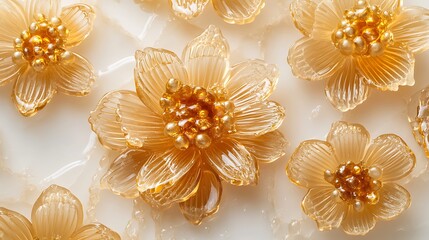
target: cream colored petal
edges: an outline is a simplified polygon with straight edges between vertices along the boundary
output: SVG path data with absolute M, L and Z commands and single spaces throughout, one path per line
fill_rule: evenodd
M 305 37 L 297 41 L 293 47 L 289 49 L 288 62 L 292 69 L 293 74 L 298 78 L 312 81 L 323 80 L 337 72 L 344 65 L 345 58 L 335 46 L 331 42 Z
M 409 193 L 406 189 L 399 185 L 394 183 L 385 183 L 379 191 L 380 199 L 378 203 L 374 206 L 370 206 L 371 210 L 376 217 L 383 220 L 391 220 L 397 217 L 410 206 L 411 202 L 411 197 Z
M 217 175 L 217 174 L 207 168 L 206 170 L 204 170 L 200 179 L 198 190 L 191 198 L 184 202 L 180 202 L 180 208 L 182 213 L 189 222 L 197 225 L 201 224 L 202 220 L 207 217 L 214 214 L 218 211 L 221 198 L 222 194 L 222 186 L 221 181 Z
M 345 62 L 342 68 L 337 71 L 334 75 L 330 76 L 325 88 L 325 92 L 332 105 L 336 107 L 340 111 L 344 112 L 352 110 L 362 103 L 367 99 L 369 88 L 365 79 L 357 70 L 355 62 L 349 57 Z
M 86 59 L 75 53 L 73 53 L 74 57 L 73 63 L 57 65 L 55 69 L 57 73 L 58 77 L 56 80 L 57 91 L 74 96 L 84 96 L 88 94 L 91 90 L 93 84 L 95 80 L 95 75 L 94 70 L 92 66 Z
M 324 186 L 332 186 L 324 178 L 324 173 L 327 169 L 333 172 L 337 169 L 338 165 L 333 148 L 328 142 L 317 140 L 311 140 L 302 142 L 292 155 L 286 167 L 286 172 L 290 180 L 297 185 L 309 188 Z
M 20 33 L 28 28 L 28 24 L 26 22 L 26 18 L 23 7 L 21 2 L 17 0 L 3 0 L 0 5 L 0 45 L 8 44 L 11 47 L 13 47 L 13 42 L 16 38 L 20 37 Z
M 76 5 L 67 6 L 62 10 L 61 19 L 66 27 L 70 32 L 70 33 L 67 39 L 66 46 L 71 47 L 79 45 L 83 40 L 87 38 L 92 30 L 95 17 L 95 12 L 93 8 L 89 5 L 85 4 L 74 4 Z
M 206 5 L 209 1 L 210 0 L 169 0 L 171 8 L 176 16 L 186 19 L 190 19 L 199 16 L 203 11 Z
M 290 5 L 290 10 L 292 18 L 293 21 L 297 29 L 301 31 L 301 33 L 309 37 L 313 30 L 313 26 L 315 19 L 315 13 L 317 6 L 322 0 L 293 0 L 291 4 Z
M 376 219 L 372 212 L 367 209 L 363 209 L 365 210 L 361 212 L 357 212 L 354 208 L 353 205 L 349 205 L 347 213 L 342 223 L 343 230 L 348 234 L 353 235 L 364 235 L 374 228 L 376 223 Z
M 224 86 L 225 82 L 229 73 L 229 46 L 226 40 L 223 36 L 219 28 L 212 25 L 210 25 L 204 32 L 189 43 L 184 50 L 182 58 L 188 71 L 190 85 L 202 87 L 208 89 L 214 86 Z
M 199 159 L 200 155 L 198 151 L 192 148 L 182 151 L 173 147 L 158 155 L 159 156 L 154 156 L 147 160 L 139 172 L 137 179 L 137 187 L 140 192 L 150 191 L 152 193 L 158 193 L 164 188 L 172 186 L 177 181 L 185 175 Z
M 395 42 L 402 43 L 406 44 L 409 50 L 416 54 L 420 53 L 428 49 L 429 49 L 429 10 L 425 8 L 421 7 L 405 7 L 407 8 L 402 8 L 400 13 L 393 19 L 393 22 L 388 26 L 393 34 Z
M 35 238 L 33 229 L 31 224 L 27 218 L 20 214 L 16 212 L 0 207 L 0 235 L 1 239 L 22 240 L 32 240 Z
M 49 18 L 54 17 L 59 17 L 61 13 L 61 0 L 26 0 L 26 13 L 28 14 L 27 18 L 30 23 L 32 22 L 37 14 L 43 14 L 47 17 Z
M 225 181 L 237 186 L 257 184 L 259 175 L 257 163 L 246 148 L 236 140 L 230 139 L 223 139 L 213 144 L 202 152 L 204 158 L 220 176 Z
M 397 10 L 402 6 L 402 0 L 372 0 L 371 3 L 371 4 L 379 6 L 383 11 L 395 12 Z
M 52 185 L 45 190 L 44 190 L 33 206 L 32 213 L 32 221 L 36 235 L 40 239 L 55 239 L 59 237 L 62 239 L 68 239 L 75 231 L 81 227 L 83 220 L 83 211 L 81 202 L 68 190 L 62 187 L 56 185 Z
M 228 89 L 230 98 L 234 103 L 236 110 L 243 109 L 256 102 L 261 102 L 266 100 L 273 92 L 277 85 L 279 77 L 279 71 L 276 65 L 268 64 L 261 60 L 250 60 L 238 64 L 232 67 L 231 72 L 231 76 L 227 84 L 226 89 Z
M 161 97 L 166 91 L 166 84 L 169 79 L 174 78 L 179 80 L 184 83 L 188 83 L 188 75 L 181 61 L 175 53 L 162 49 L 146 48 L 142 51 L 137 51 L 135 55 L 136 60 L 135 77 L 135 82 L 138 95 L 141 98 L 145 105 L 155 112 L 161 114 L 163 111 L 159 103 Z
M 268 102 L 256 103 L 251 105 L 247 108 L 234 113 L 235 117 L 236 135 L 244 136 L 260 136 L 269 132 L 276 130 L 282 123 L 285 118 L 285 111 L 282 106 L 275 102 L 270 101 Z
M 382 171 L 382 178 L 384 182 L 389 181 L 393 181 L 401 179 L 410 174 L 415 166 L 416 162 L 416 158 L 413 152 L 403 140 L 403 139 L 396 135 L 390 134 L 382 135 L 373 140 L 373 142 L 370 146 L 366 155 L 365 160 L 365 165 L 369 167 L 374 166 L 379 167 Z
M 56 91 L 54 83 L 52 82 L 56 75 L 56 74 L 49 70 L 39 73 L 35 71 L 30 67 L 29 67 L 20 75 L 15 83 L 14 90 L 12 97 L 20 113 L 25 116 L 28 117 L 35 115 L 38 111 L 42 109 L 50 102 L 54 95 Z
M 353 124 L 345 122 L 340 121 L 333 124 L 329 134 L 327 140 L 333 147 L 339 163 L 345 163 L 349 161 L 356 163 L 360 163 L 364 159 L 365 153 L 370 141 L 370 135 L 368 131 L 361 125 L 357 124 Z
M 92 224 L 86 225 L 79 229 L 73 235 L 70 240 L 119 240 L 121 239 L 118 233 L 117 233 L 113 231 L 107 227 L 99 223 L 96 223 Z
M 24 65 L 16 65 L 13 61 L 12 59 L 13 49 L 7 49 L 1 50 L 3 47 L 2 43 L 0 42 L 0 86 L 2 86 L 12 81 L 14 81 L 19 77 L 20 71 L 26 66 Z
M 357 58 L 358 67 L 362 75 L 367 79 L 368 83 L 381 90 L 398 91 L 399 86 L 408 85 L 414 85 L 414 62 L 415 62 L 413 54 L 401 46 L 388 46 L 382 55 L 375 57 L 365 57 Z
M 333 186 L 323 186 L 310 189 L 305 197 L 302 202 L 302 207 L 305 213 L 316 222 L 320 231 L 331 230 L 340 227 L 347 210 L 347 205 L 343 202 L 339 202 L 331 195 L 335 189 Z
M 212 0 L 213 5 L 215 10 L 216 10 L 217 14 L 223 18 L 225 22 L 233 24 L 245 24 L 253 22 L 257 16 L 265 6 L 265 0 L 243 0 L 239 1 L 223 0 Z

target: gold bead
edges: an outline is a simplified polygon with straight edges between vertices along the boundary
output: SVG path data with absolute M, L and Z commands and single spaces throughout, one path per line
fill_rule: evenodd
M 234 123 L 234 119 L 230 115 L 226 115 L 221 118 L 221 123 L 222 123 L 224 128 L 229 129 L 231 129 Z
M 74 54 L 68 51 L 63 51 L 65 52 L 62 52 L 60 56 L 61 60 L 62 61 L 66 63 L 70 63 L 74 61 Z
M 208 118 L 209 116 L 209 111 L 205 110 L 200 110 L 198 114 L 200 118 Z
M 42 37 L 38 35 L 34 35 L 36 36 L 31 37 L 29 41 L 29 43 L 33 45 L 34 46 L 41 45 L 43 41 Z
M 22 35 L 20 36 L 23 41 L 24 39 L 24 41 L 29 39 L 31 37 L 31 33 L 30 35 L 29 31 L 24 31 L 20 34 Z
M 39 59 L 35 59 L 32 63 L 32 66 L 35 71 L 40 72 L 46 69 L 47 65 L 44 59 L 42 58 L 37 58 Z
M 180 90 L 180 89 L 182 85 L 180 81 L 174 78 L 172 78 L 168 80 L 166 84 L 166 88 L 167 92 L 171 93 L 175 93 Z
M 369 52 L 371 56 L 376 57 L 374 56 L 379 56 L 383 54 L 384 50 L 383 46 L 378 42 L 373 42 L 375 43 L 371 43 L 369 47 Z
M 231 101 L 224 101 L 223 104 L 224 108 L 227 113 L 232 113 L 234 111 L 235 107 L 234 103 Z
M 358 36 L 353 39 L 353 42 L 355 46 L 355 52 L 360 53 L 358 54 L 363 54 L 367 52 L 367 45 L 365 41 L 361 36 Z
M 57 27 L 61 25 L 62 23 L 61 19 L 60 19 L 57 17 L 52 17 L 50 21 L 51 24 L 55 27 Z
M 353 205 L 354 209 L 358 212 L 362 212 L 364 209 L 364 203 L 362 201 L 358 200 L 356 200 Z
M 35 33 L 38 29 L 39 28 L 37 23 L 36 22 L 32 22 L 34 23 L 31 23 L 29 29 L 31 33 Z
M 370 193 L 367 195 L 366 196 L 367 203 L 372 204 L 370 205 L 374 205 L 378 203 L 379 201 L 379 195 L 374 192 Z
M 170 122 L 168 123 L 167 123 L 164 130 L 166 135 L 174 137 L 178 135 L 179 134 L 181 129 L 180 128 L 177 123 L 178 122 Z
M 331 172 L 333 171 L 327 170 L 324 173 L 324 178 L 327 182 L 332 183 L 335 179 L 335 177 L 333 173 Z
M 352 41 L 348 39 L 341 39 L 339 42 L 339 48 L 342 54 L 343 53 L 345 55 L 349 55 L 353 54 L 354 49 L 354 45 Z
M 381 189 L 382 185 L 381 181 L 377 180 L 373 180 L 372 182 L 371 180 L 370 186 L 373 191 L 377 191 L 377 190 Z
M 15 64 L 19 64 L 24 62 L 23 53 L 19 51 L 17 51 L 13 53 L 13 55 L 12 59 Z
M 332 195 L 331 195 L 335 200 L 337 202 L 342 202 L 341 195 L 340 191 L 337 189 L 335 189 L 332 193 Z
M 378 167 L 371 167 L 370 169 L 369 167 L 368 174 L 372 179 L 377 180 L 381 178 L 382 174 L 382 169 L 381 169 Z
M 195 139 L 195 144 L 198 148 L 203 149 L 204 149 L 210 146 L 212 141 L 210 137 L 206 134 L 202 133 L 204 134 L 198 134 Z
M 35 46 L 33 49 L 33 53 L 34 51 L 35 56 L 39 57 L 43 56 L 44 52 L 42 47 L 38 46 Z
M 344 33 L 345 33 L 347 37 L 354 37 L 355 33 L 355 29 L 350 26 L 349 26 L 344 29 Z
M 178 135 L 175 139 L 174 143 L 175 147 L 179 149 L 180 150 L 185 150 L 189 148 L 190 142 L 188 138 L 186 136 L 182 135 Z
M 389 31 L 387 31 L 383 33 L 380 40 L 382 43 L 386 45 L 392 42 L 393 38 L 393 36 L 391 32 Z

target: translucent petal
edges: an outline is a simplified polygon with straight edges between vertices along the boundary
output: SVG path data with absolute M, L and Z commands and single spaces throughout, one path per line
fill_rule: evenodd
M 345 122 L 340 121 L 333 124 L 329 134 L 327 140 L 333 147 L 339 163 L 344 163 L 348 161 L 351 161 L 355 163 L 359 163 L 363 160 L 365 153 L 370 141 L 370 135 L 366 129 L 361 125 L 357 124 L 353 124 Z
M 238 1 L 224 0 L 212 0 L 214 8 L 218 14 L 220 16 L 225 20 L 223 21 L 233 24 L 245 24 L 253 22 L 262 9 L 265 5 L 265 0 L 242 0 Z
M 251 105 L 247 108 L 237 112 L 235 112 L 235 116 L 236 124 L 237 135 L 256 136 L 260 136 L 269 132 L 276 130 L 282 123 L 285 117 L 285 111 L 282 106 L 275 102 L 270 101 L 268 102 L 256 103 Z
M 416 54 L 420 53 L 428 49 L 429 49 L 429 10 L 425 8 L 421 7 L 405 7 L 407 8 L 402 8 L 400 13 L 393 20 L 393 21 L 389 27 L 393 34 L 395 42 L 402 43 L 406 44 L 409 50 Z
M 243 62 L 236 65 L 231 69 L 231 77 L 227 84 L 227 88 L 229 92 L 230 98 L 234 103 L 236 110 L 243 109 L 256 102 L 260 102 L 266 100 L 272 93 L 276 87 L 279 77 L 279 69 L 274 65 L 268 64 L 261 60 L 248 60 L 250 61 Z
M 21 2 L 17 0 L 3 0 L 0 5 L 0 45 L 7 44 L 13 47 L 13 42 L 15 38 L 19 37 L 22 31 L 28 28 L 28 24 L 26 22 L 26 18 L 23 7 Z
M 55 67 L 58 77 L 56 81 L 57 90 L 68 95 L 81 96 L 87 95 L 91 90 L 93 84 L 95 80 L 95 75 L 94 70 L 92 66 L 86 59 L 75 53 L 74 54 L 74 61 L 71 63 L 58 65 Z
M 376 219 L 372 212 L 365 208 L 362 212 L 358 212 L 354 209 L 353 205 L 349 205 L 347 213 L 344 220 L 343 221 L 342 225 L 343 229 L 347 234 L 354 235 L 364 235 L 374 228 L 376 223 Z
M 341 224 L 345 215 L 347 209 L 347 205 L 342 202 L 337 202 L 335 198 L 332 196 L 332 192 L 336 189 L 332 186 L 328 187 L 316 187 L 310 189 L 305 197 L 302 202 L 302 206 L 305 213 L 311 218 L 317 222 L 318 228 L 322 231 L 326 230 L 330 230 L 334 228 L 338 228 Z
M 13 51 L 12 49 L 2 50 L 0 49 L 0 87 L 1 86 L 6 84 L 17 79 L 21 70 L 24 66 L 22 65 L 17 65 L 13 62 L 12 57 Z M 0 43 L 0 48 L 1 48 L 2 47 L 2 43 Z
M 388 46 L 382 55 L 374 57 L 363 57 L 357 58 L 358 66 L 362 75 L 367 79 L 368 83 L 376 87 L 381 90 L 397 91 L 400 85 L 412 85 L 414 82 L 414 55 L 401 46 Z
M 18 109 L 21 114 L 28 117 L 36 114 L 40 110 L 44 108 L 50 101 L 53 97 L 56 91 L 54 85 L 52 81 L 56 76 L 53 72 L 48 70 L 43 72 L 39 73 L 33 70 L 33 68 L 29 67 L 20 75 L 15 83 L 13 97 L 15 103 Z
M 408 118 L 412 128 L 414 136 L 417 142 L 425 150 L 427 158 L 429 158 L 429 86 L 420 91 L 411 98 L 408 104 Z
M 93 224 L 86 225 L 81 228 L 75 233 L 73 235 L 70 240 L 119 240 L 121 239 L 119 235 L 120 234 L 118 234 L 107 227 L 101 224 L 97 223 Z
M 146 161 L 138 175 L 137 180 L 137 187 L 140 192 L 144 192 L 148 190 L 152 193 L 158 193 L 164 188 L 171 186 L 188 172 L 199 158 L 200 156 L 199 152 L 192 148 L 182 151 L 173 147 L 162 153 L 157 156 L 154 156 Z
M 385 134 L 387 135 L 382 135 L 373 140 L 373 142 L 370 146 L 366 155 L 365 159 L 365 163 L 368 167 L 373 166 L 377 166 L 383 171 L 382 178 L 384 182 L 398 180 L 406 176 L 411 173 L 416 163 L 416 159 L 414 154 L 405 142 L 399 136 L 391 134 Z
M 408 191 L 400 185 L 392 183 L 385 183 L 379 192 L 380 196 L 380 200 L 376 205 L 370 206 L 371 210 L 376 217 L 383 220 L 391 220 L 397 217 L 410 206 L 411 202 L 411 197 Z
M 292 69 L 293 74 L 298 78 L 312 81 L 323 80 L 332 75 L 342 67 L 344 63 L 344 56 L 340 52 L 330 41 L 325 41 L 304 37 L 297 41 L 293 47 L 289 50 L 288 61 Z
M 204 32 L 189 43 L 184 50 L 182 57 L 188 71 L 190 84 L 193 86 L 199 86 L 208 89 L 214 86 L 224 86 L 225 82 L 224 82 L 227 78 L 227 74 L 229 74 L 229 45 L 219 29 L 211 24 Z
M 398 8 L 402 6 L 402 0 L 372 0 L 371 3 L 371 4 L 379 6 L 383 11 L 386 11 L 393 12 L 397 10 L 398 10 Z
M 237 186 L 256 184 L 258 180 L 259 173 L 257 164 L 246 148 L 237 141 L 232 139 L 223 139 L 213 144 L 202 153 L 203 156 L 217 173 L 218 173 L 223 180 Z
M 309 188 L 324 186 L 332 186 L 324 178 L 324 172 L 327 170 L 334 171 L 337 169 L 338 165 L 332 146 L 327 142 L 318 140 L 311 140 L 302 142 L 292 155 L 286 167 L 286 172 L 290 180 L 297 185 Z
M 356 68 L 356 65 L 352 59 L 347 59 L 341 69 L 337 71 L 334 75 L 330 76 L 325 88 L 326 95 L 332 104 L 334 106 L 341 111 L 344 112 L 352 110 L 362 103 L 367 99 L 369 88 L 365 79 L 358 71 Z
M 29 222 L 27 218 L 16 212 L 0 207 L 0 235 L 2 239 L 25 240 L 33 240 L 34 234 L 31 223 Z
M 67 39 L 66 45 L 69 47 L 78 46 L 83 40 L 87 38 L 92 30 L 95 17 L 95 13 L 93 8 L 86 4 L 76 4 L 69 6 L 65 7 L 62 11 L 61 18 L 64 24 L 70 32 L 70 33 Z
M 32 221 L 36 235 L 40 239 L 56 239 L 59 235 L 61 239 L 67 239 L 82 225 L 83 217 L 83 210 L 80 201 L 68 190 L 62 187 L 56 185 L 52 185 L 45 190 L 44 190 L 33 206 L 32 215 Z
M 172 9 L 175 15 L 186 19 L 190 19 L 199 16 L 203 11 L 206 5 L 209 1 L 210 0 L 169 0 Z
M 180 202 L 180 208 L 183 214 L 188 221 L 196 225 L 200 224 L 204 218 L 216 213 L 218 211 L 221 198 L 222 194 L 222 187 L 221 182 L 218 176 L 212 171 L 207 169 L 203 171 L 199 184 L 198 190 L 191 198 L 184 202 Z
M 177 57 L 175 53 L 162 49 L 146 48 L 142 51 L 137 51 L 135 55 L 136 60 L 135 77 L 136 88 L 139 96 L 147 107 L 148 107 L 153 111 L 161 114 L 163 111 L 159 103 L 161 97 L 166 91 L 166 84 L 169 79 L 174 78 L 179 80 L 186 84 L 188 81 L 188 76 L 186 70 L 183 66 L 181 60 Z
M 297 29 L 301 31 L 301 33 L 307 36 L 311 36 L 310 35 L 313 30 L 313 26 L 315 19 L 315 13 L 317 6 L 322 0 L 293 0 L 291 4 L 290 5 L 290 10 L 292 17 L 292 19 Z
M 28 15 L 28 22 L 33 22 L 34 18 L 37 14 L 43 14 L 47 17 L 49 18 L 54 17 L 59 17 L 61 13 L 61 0 L 27 0 L 26 3 L 26 12 Z

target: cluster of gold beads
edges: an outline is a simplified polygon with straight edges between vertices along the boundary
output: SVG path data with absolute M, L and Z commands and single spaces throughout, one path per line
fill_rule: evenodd
M 212 92 L 200 87 L 192 87 L 187 85 L 183 85 L 179 80 L 173 78 L 168 81 L 166 85 L 166 91 L 160 100 L 160 105 L 164 111 L 163 115 L 163 119 L 165 123 L 165 134 L 174 138 L 175 147 L 181 150 L 187 149 L 191 146 L 195 146 L 201 149 L 207 148 L 211 145 L 212 141 L 220 137 L 224 134 L 229 134 L 235 132 L 234 115 L 234 104 L 230 101 L 228 101 L 221 89 L 216 89 Z
M 350 161 L 340 165 L 335 172 L 328 170 L 325 171 L 325 180 L 330 183 L 336 188 L 331 195 L 339 201 L 343 201 L 354 205 L 354 208 L 358 211 L 362 211 L 365 204 L 375 205 L 379 200 L 378 190 L 383 186 L 380 180 L 383 171 L 377 167 L 364 168 L 362 164 L 356 164 Z
M 26 61 L 37 71 L 42 71 L 51 64 L 55 64 L 61 61 L 71 61 L 73 54 L 65 50 L 65 44 L 70 31 L 63 25 L 61 19 L 57 17 L 55 17 L 48 19 L 42 14 L 37 14 L 34 22 L 30 24 L 29 28 L 21 33 L 20 37 L 16 38 L 14 42 L 14 47 L 15 51 L 12 59 L 17 63 L 24 61 Z
M 377 6 L 373 5 L 369 5 L 367 1 L 363 0 L 359 0 L 353 9 L 345 11 L 343 20 L 337 29 L 333 32 L 332 37 L 333 42 L 338 49 L 345 55 L 377 56 L 381 55 L 388 44 L 392 44 L 393 38 L 392 33 L 388 30 L 388 26 L 392 19 L 392 13 L 385 11 L 384 12 Z

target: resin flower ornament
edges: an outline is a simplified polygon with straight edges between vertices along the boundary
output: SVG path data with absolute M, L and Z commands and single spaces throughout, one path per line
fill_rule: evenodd
M 429 158 L 429 86 L 418 93 L 416 97 L 416 101 L 411 101 L 409 106 L 410 110 L 409 120 L 411 124 L 414 136 L 420 146 L 422 146 L 425 151 L 427 157 Z M 417 105 L 414 104 L 417 103 Z
M 331 103 L 338 109 L 345 112 L 353 109 L 364 102 L 367 98 L 370 88 L 386 91 L 397 91 L 399 86 L 414 85 L 414 55 L 422 52 L 429 48 L 429 10 L 419 7 L 402 7 L 402 0 L 294 0 L 291 5 L 291 11 L 293 19 L 297 27 L 305 36 L 295 43 L 289 52 L 288 61 L 292 68 L 293 74 L 300 78 L 313 81 L 320 80 L 327 80 L 325 90 L 327 96 Z
M 101 239 L 106 240 L 121 240 L 120 236 L 115 232 L 100 223 L 94 223 L 83 226 L 83 212 L 81 202 L 68 190 L 62 187 L 56 185 L 52 185 L 40 194 L 40 196 L 34 204 L 31 215 L 31 223 L 27 218 L 20 214 L 11 210 L 0 207 L 0 233 L 1 239 L 15 240 L 52 239 L 89 240 Z
M 309 189 L 307 194 L 302 202 L 303 211 L 310 217 L 317 222 L 318 227 L 321 231 L 341 227 L 347 234 L 356 235 L 364 235 L 374 228 L 377 220 L 390 220 L 395 218 L 410 206 L 411 198 L 407 190 L 395 182 L 409 175 L 414 168 L 416 159 L 412 151 L 400 137 L 392 134 L 382 135 L 376 138 L 371 143 L 369 134 L 363 126 L 341 122 L 336 122 L 332 127 L 326 141 L 314 140 L 304 141 L 293 153 L 286 168 L 286 172 L 293 183 Z
M 257 184 L 259 175 L 258 164 L 275 161 L 283 155 L 286 142 L 281 133 L 276 130 L 281 124 L 285 116 L 284 109 L 278 104 L 267 99 L 275 89 L 279 75 L 277 68 L 260 60 L 250 60 L 230 67 L 229 58 L 229 46 L 218 28 L 210 26 L 204 33 L 190 42 L 184 50 L 182 60 L 172 52 L 162 49 L 147 48 L 136 53 L 135 81 L 137 93 L 130 91 L 117 91 L 107 94 L 92 113 L 89 120 L 100 141 L 106 147 L 123 153 L 114 161 L 103 180 L 114 193 L 130 198 L 141 197 L 154 207 L 165 207 L 175 203 L 180 203 L 181 211 L 191 223 L 200 224 L 203 218 L 215 213 L 218 209 L 222 191 L 221 179 L 236 186 Z
M 32 116 L 45 107 L 57 91 L 74 96 L 83 96 L 89 93 L 95 78 L 92 65 L 85 59 L 79 55 L 71 52 L 69 48 L 79 45 L 90 33 L 95 15 L 93 10 L 90 6 L 83 4 L 76 4 L 61 9 L 59 0 L 28 0 L 23 4 L 17 0 L 0 0 L 0 86 L 14 81 L 14 87 L 12 97 L 20 113 L 26 116 Z

